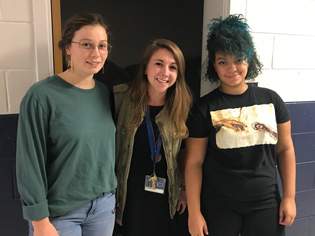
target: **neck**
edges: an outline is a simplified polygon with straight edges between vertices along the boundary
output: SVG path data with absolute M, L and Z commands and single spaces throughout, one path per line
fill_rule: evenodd
M 246 83 L 244 84 L 243 85 L 243 86 L 234 87 L 222 86 L 222 85 L 219 87 L 220 91 L 221 91 L 227 94 L 234 95 L 238 95 L 242 94 L 247 90 L 248 86 Z
M 165 103 L 166 97 L 166 93 L 164 94 L 159 93 L 155 94 L 153 94 L 149 92 L 149 98 L 148 105 L 155 106 L 163 106 Z
M 95 82 L 93 78 L 93 74 L 89 75 L 84 75 L 73 71 L 68 69 L 69 70 L 67 70 L 57 75 L 67 82 L 81 89 L 91 89 L 95 86 Z

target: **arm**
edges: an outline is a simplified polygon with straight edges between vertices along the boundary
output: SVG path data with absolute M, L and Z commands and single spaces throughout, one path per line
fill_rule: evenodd
M 202 167 L 206 153 L 207 146 L 208 142 L 208 137 L 204 138 L 188 138 L 185 140 L 186 150 L 186 157 L 185 176 L 186 192 L 187 196 L 188 214 L 188 223 L 189 231 L 192 236 L 203 236 L 204 234 L 208 235 L 208 231 L 206 223 L 204 218 L 201 213 L 200 206 L 200 195 L 202 183 Z
M 292 224 L 296 214 L 295 195 L 296 166 L 294 149 L 291 137 L 291 125 L 290 121 L 283 123 L 278 125 L 278 142 L 276 146 L 276 150 L 278 167 L 281 178 L 283 189 L 283 198 L 281 202 L 279 215 L 280 217 L 279 224 L 286 225 L 290 225 Z
M 185 171 L 185 161 L 186 163 L 185 149 L 181 149 L 178 154 L 177 159 L 177 160 L 181 175 L 181 178 L 182 182 L 181 183 L 182 187 L 178 203 L 177 204 L 177 212 L 178 210 L 180 215 L 181 214 L 185 211 L 187 205 L 187 201 L 185 187 L 184 175 Z
M 51 236 L 55 236 L 59 235 L 48 219 L 49 214 L 47 196 L 47 181 L 45 165 L 46 165 L 46 141 L 48 130 L 47 119 L 45 111 L 39 103 L 29 95 L 26 95 L 23 100 L 20 109 L 17 139 L 17 150 L 16 159 L 17 177 L 18 189 L 21 196 L 23 211 L 23 215 L 26 220 L 31 220 L 34 227 L 34 236 L 41 236 L 46 235 Z

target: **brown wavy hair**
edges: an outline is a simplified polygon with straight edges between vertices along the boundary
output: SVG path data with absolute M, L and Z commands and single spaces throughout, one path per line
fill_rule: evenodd
M 167 91 L 166 96 L 165 108 L 167 111 L 167 117 L 172 125 L 176 127 L 177 132 L 171 135 L 175 138 L 186 138 L 188 135 L 188 130 L 186 126 L 186 121 L 192 102 L 192 96 L 190 90 L 185 81 L 185 60 L 181 51 L 177 45 L 170 40 L 162 39 L 158 39 L 151 42 L 145 49 L 140 61 L 138 74 L 132 82 L 130 87 L 129 92 L 134 108 L 132 121 L 128 128 L 129 132 L 142 123 L 143 118 L 143 114 L 147 108 L 149 99 L 148 90 L 149 83 L 145 71 L 152 56 L 158 49 L 166 49 L 172 53 L 178 67 L 178 73 L 176 81 Z

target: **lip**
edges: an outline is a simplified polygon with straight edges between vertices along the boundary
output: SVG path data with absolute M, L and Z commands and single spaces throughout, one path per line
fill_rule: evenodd
M 98 66 L 100 63 L 101 62 L 95 61 L 87 61 L 88 64 L 92 66 Z
M 230 79 L 233 79 L 240 75 L 241 74 L 236 74 L 234 75 L 233 75 L 225 76 Z
M 164 80 L 156 78 L 156 80 L 160 83 L 168 83 L 169 81 L 168 80 Z

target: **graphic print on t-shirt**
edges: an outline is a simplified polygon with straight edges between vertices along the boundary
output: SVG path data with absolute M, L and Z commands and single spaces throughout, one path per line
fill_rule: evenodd
M 277 133 L 277 127 L 274 104 L 265 104 L 261 105 L 256 105 L 238 108 L 219 110 L 210 112 L 213 126 L 216 128 L 216 143 L 219 148 L 224 149 L 238 148 L 266 144 L 276 144 L 278 136 Z

